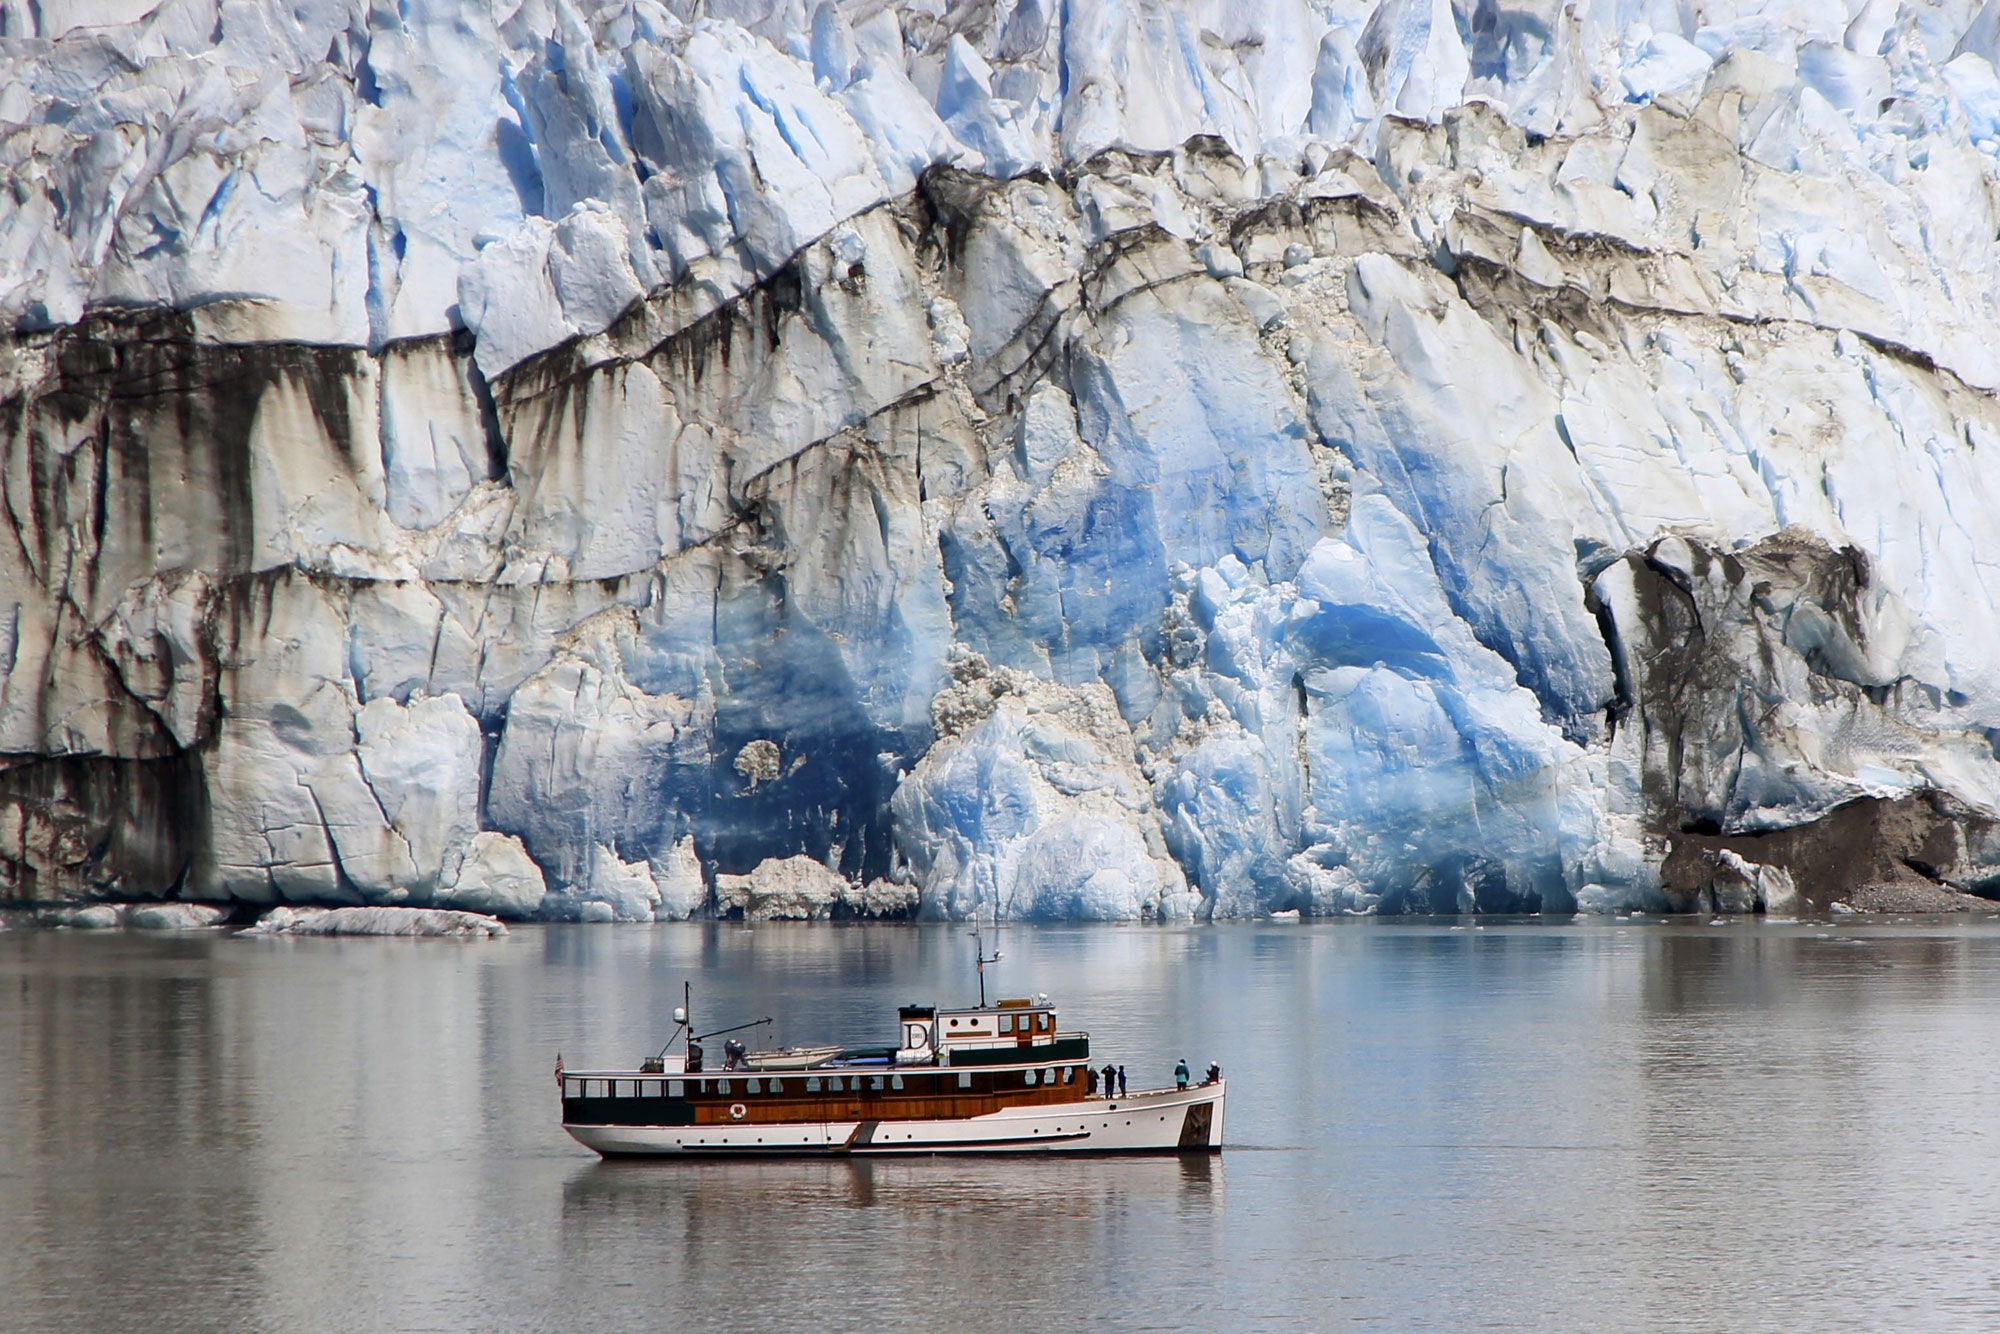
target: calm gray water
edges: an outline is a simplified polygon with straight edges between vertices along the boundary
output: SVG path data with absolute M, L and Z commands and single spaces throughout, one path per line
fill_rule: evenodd
M 1106 1322 L 1125 1328 L 1650 1329 L 1993 1328 L 2000 1320 L 2000 925 L 1980 919 L 1886 925 L 1391 923 L 1008 930 L 994 993 L 1050 992 L 1103 1053 L 1153 1084 L 1181 1057 L 1228 1068 L 1228 1150 L 1217 1159 L 601 1164 L 558 1129 L 552 1063 L 625 1063 L 659 1047 L 685 977 L 706 1021 L 774 1015 L 780 1040 L 887 1041 L 896 1002 L 968 999 L 970 940 L 945 926 L 530 927 L 498 942 L 266 940 L 40 932 L 0 933 L 0 1326 L 37 1329 L 993 1329 Z

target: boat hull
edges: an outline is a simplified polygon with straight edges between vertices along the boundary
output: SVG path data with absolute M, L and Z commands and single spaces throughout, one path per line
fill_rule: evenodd
M 648 1156 L 671 1157 L 874 1156 L 1011 1153 L 1174 1153 L 1219 1151 L 1223 1144 L 1225 1086 L 1221 1082 L 1124 1098 L 1014 1107 L 975 1117 L 900 1120 L 755 1122 L 669 1126 L 565 1123 L 565 1128 L 577 1141 L 606 1157 Z

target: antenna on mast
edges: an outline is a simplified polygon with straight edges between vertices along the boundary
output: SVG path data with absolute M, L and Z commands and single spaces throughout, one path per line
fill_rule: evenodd
M 979 1006 L 983 1009 L 986 1005 L 986 997 L 984 983 L 984 968 L 986 964 L 997 962 L 1003 957 L 1003 953 L 997 948 L 991 956 L 984 955 L 983 940 L 979 926 L 977 912 L 975 908 L 974 928 L 971 934 L 975 942 L 975 963 L 979 987 Z M 997 935 L 998 924 L 996 912 L 995 926 Z

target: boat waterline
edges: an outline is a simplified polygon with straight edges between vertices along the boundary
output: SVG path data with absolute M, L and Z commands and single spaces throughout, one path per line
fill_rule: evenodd
M 1144 1091 L 1127 1098 L 1012 1107 L 977 1117 L 907 1119 L 716 1123 L 689 1125 L 564 1124 L 578 1142 L 605 1156 L 869 1156 L 972 1153 L 1161 1153 L 1216 1152 L 1223 1146 L 1225 1081 L 1188 1088 Z

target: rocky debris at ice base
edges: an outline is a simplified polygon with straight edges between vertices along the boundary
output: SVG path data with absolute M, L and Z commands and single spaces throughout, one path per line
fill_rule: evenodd
M 821 920 L 842 912 L 855 917 L 905 916 L 916 904 L 915 888 L 878 880 L 860 886 L 808 856 L 766 859 L 746 875 L 716 875 L 715 910 L 718 916 L 741 916 L 745 921 Z
M 1864 886 L 1850 895 L 1851 903 L 1849 911 L 1862 912 L 1912 914 L 1971 912 L 1993 912 L 1997 906 L 1994 901 L 1943 886 L 1917 883 L 1898 882 Z
M 250 936 L 382 936 L 484 938 L 507 935 L 506 924 L 484 914 L 438 909 L 391 907 L 359 907 L 325 908 L 281 906 L 268 911 L 251 927 L 239 934 Z
M 181 903 L 136 904 L 127 910 L 124 921 L 127 926 L 139 930 L 170 931 L 198 930 L 222 925 L 228 914 L 226 909 L 212 905 Z
M 1798 910 L 1801 900 L 1791 874 L 1783 868 L 1751 862 L 1732 850 L 1721 849 L 1714 854 L 1711 878 L 1701 892 L 1700 901 L 1692 910 L 1697 912 L 1762 913 L 1775 916 L 1790 915 Z

